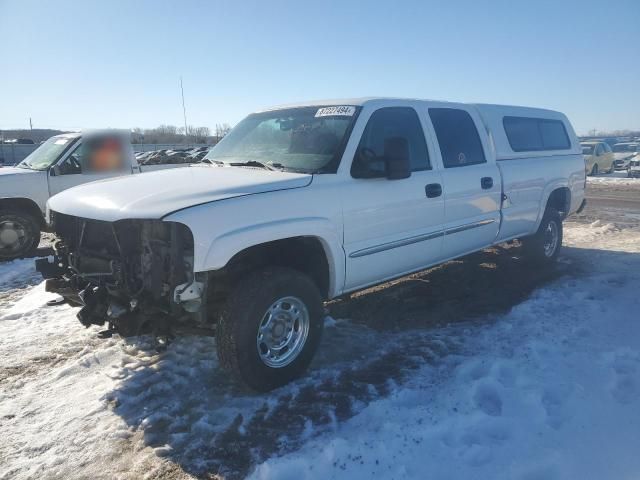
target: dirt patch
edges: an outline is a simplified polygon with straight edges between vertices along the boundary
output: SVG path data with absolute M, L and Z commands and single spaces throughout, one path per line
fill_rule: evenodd
M 349 318 L 379 330 L 389 330 L 441 326 L 490 314 L 497 314 L 506 312 L 529 296 L 533 290 L 564 275 L 574 273 L 575 267 L 569 264 L 560 263 L 550 268 L 538 268 L 522 258 L 520 244 L 514 242 L 507 245 L 497 246 L 367 290 L 353 294 L 349 298 L 331 302 L 328 307 L 334 318 Z

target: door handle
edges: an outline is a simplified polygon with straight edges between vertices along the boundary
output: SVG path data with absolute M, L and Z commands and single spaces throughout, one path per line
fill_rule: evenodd
M 482 177 L 481 180 L 481 185 L 482 189 L 491 189 L 493 186 L 493 178 L 491 177 Z
M 434 184 L 427 184 L 425 187 L 425 193 L 428 199 L 429 198 L 433 198 L 438 197 L 442 195 L 442 188 L 441 184 L 437 183 L 432 183 Z

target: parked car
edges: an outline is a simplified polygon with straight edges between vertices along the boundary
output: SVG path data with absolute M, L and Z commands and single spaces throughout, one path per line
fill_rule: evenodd
M 631 159 L 627 168 L 627 177 L 630 178 L 640 178 L 640 155 L 636 155 L 632 160 Z
M 160 165 L 138 166 L 127 140 L 126 154 L 122 165 L 112 169 L 89 169 L 85 163 L 86 158 L 83 154 L 83 137 L 81 133 L 68 133 L 51 137 L 15 167 L 0 167 L 0 260 L 8 260 L 22 257 L 31 253 L 39 244 L 42 230 L 46 229 L 44 217 L 46 202 L 50 196 L 77 185 L 103 179 L 185 165 Z
M 584 158 L 586 171 L 588 175 L 596 175 L 602 172 L 613 173 L 615 169 L 613 152 L 610 146 L 604 142 L 581 142 L 582 151 Z
M 220 363 L 253 389 L 268 390 L 286 383 L 306 370 L 318 346 L 323 328 L 323 302 L 512 239 L 523 239 L 525 251 L 538 267 L 556 261 L 562 241 L 562 221 L 584 205 L 586 177 L 580 144 L 566 116 L 558 112 L 532 108 L 392 99 L 368 99 L 333 102 L 315 102 L 257 112 L 244 119 L 205 157 L 209 164 L 94 183 L 61 193 L 49 199 L 49 219 L 59 239 L 54 260 L 38 259 L 37 268 L 47 280 L 46 288 L 63 296 L 69 303 L 82 306 L 77 316 L 83 325 L 109 325 L 104 334 L 135 335 L 148 330 L 164 337 L 186 325 L 197 326 L 200 332 L 215 332 Z
M 614 159 L 614 163 L 615 169 L 623 170 L 627 168 L 631 159 L 640 153 L 640 144 L 633 142 L 627 142 L 623 143 L 619 143 L 613 146 Z

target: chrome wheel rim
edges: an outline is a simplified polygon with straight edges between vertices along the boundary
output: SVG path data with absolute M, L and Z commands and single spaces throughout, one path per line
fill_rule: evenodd
M 273 368 L 281 368 L 287 366 L 297 358 L 304 347 L 309 333 L 310 321 L 308 310 L 303 301 L 296 297 L 288 296 L 276 300 L 264 314 L 259 325 L 256 340 L 257 349 L 261 360 L 266 365 Z
M 549 258 L 553 256 L 558 246 L 559 236 L 558 226 L 555 221 L 550 221 L 547 225 L 545 230 L 544 241 L 543 247 L 545 256 Z
M 23 248 L 26 244 L 28 239 L 26 226 L 15 220 L 5 220 L 0 222 L 0 250 L 7 252 L 16 252 Z

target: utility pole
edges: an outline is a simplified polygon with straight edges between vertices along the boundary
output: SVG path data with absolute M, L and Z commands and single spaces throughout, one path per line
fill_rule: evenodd
M 182 97 L 183 115 L 184 119 L 185 131 L 185 139 L 189 140 L 188 139 L 187 134 L 188 136 L 187 124 L 186 109 L 185 105 L 184 94 L 182 76 L 180 76 L 181 95 Z
M 32 134 L 33 129 L 32 120 L 32 119 L 33 118 L 29 117 L 30 129 Z

